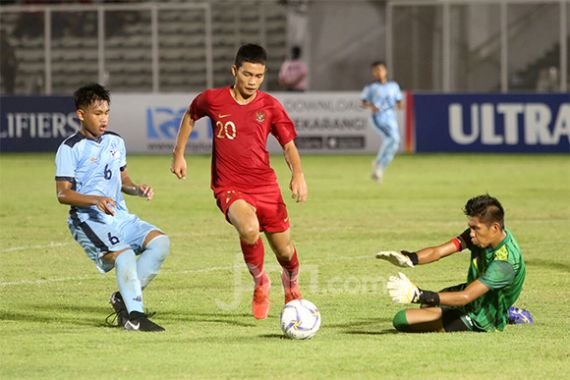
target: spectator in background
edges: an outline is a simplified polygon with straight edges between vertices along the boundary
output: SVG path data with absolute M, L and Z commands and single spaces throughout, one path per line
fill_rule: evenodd
M 285 60 L 282 65 L 279 72 L 279 83 L 288 91 L 305 91 L 307 88 L 307 81 L 308 69 L 306 64 L 300 59 L 301 55 L 301 48 L 298 46 L 294 46 L 291 51 L 291 59 Z
M 552 66 L 545 68 L 541 69 L 539 73 L 536 85 L 536 92 L 554 92 L 559 91 L 560 87 L 560 82 L 558 68 L 554 66 Z
M 1 52 L 0 73 L 1 81 L 4 92 L 3 93 L 7 95 L 13 95 L 15 90 L 16 76 L 17 72 L 18 62 L 15 51 L 8 38 L 4 30 L 0 30 L 0 52 Z

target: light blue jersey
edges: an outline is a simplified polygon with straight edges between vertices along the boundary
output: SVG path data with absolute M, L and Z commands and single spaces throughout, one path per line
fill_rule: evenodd
M 144 249 L 143 245 L 147 234 L 153 230 L 160 231 L 157 227 L 142 220 L 135 215 L 129 213 L 121 191 L 122 186 L 121 173 L 126 167 L 126 153 L 124 141 L 118 134 L 107 132 L 97 140 L 90 139 L 79 133 L 72 135 L 61 144 L 56 155 L 56 181 L 70 181 L 73 185 L 72 189 L 80 194 L 102 196 L 111 198 L 116 202 L 115 215 L 108 215 L 99 210 L 96 206 L 85 207 L 71 206 L 68 221 L 68 226 L 73 237 L 82 246 L 89 258 L 95 262 L 100 271 L 107 272 L 113 268 L 113 264 L 103 261 L 102 257 L 108 252 L 131 249 L 137 254 L 142 253 Z
M 361 99 L 370 103 L 377 107 L 379 111 L 373 114 L 374 122 L 378 121 L 384 123 L 392 125 L 396 123 L 397 118 L 396 111 L 396 103 L 402 100 L 402 94 L 399 85 L 393 81 L 389 81 L 383 84 L 378 81 L 375 81 L 366 86 L 363 90 L 361 95 Z
M 90 139 L 78 132 L 65 140 L 60 146 L 56 155 L 56 180 L 67 180 L 73 184 L 73 190 L 84 195 L 92 195 L 108 197 L 116 201 L 116 212 L 128 212 L 121 190 L 122 185 L 121 172 L 126 166 L 126 151 L 123 139 L 115 133 L 107 132 L 97 140 Z M 86 207 L 80 207 L 72 206 L 70 212 L 70 218 L 77 224 L 89 219 L 105 220 L 111 217 L 105 214 L 94 206 Z
M 398 149 L 400 142 L 400 134 L 397 122 L 396 105 L 402 99 L 402 95 L 399 85 L 393 81 L 389 81 L 383 84 L 378 81 L 374 81 L 364 88 L 361 95 L 361 100 L 365 101 L 374 105 L 379 111 L 373 113 L 371 116 L 372 125 L 374 129 L 382 138 L 382 142 L 375 161 L 375 168 L 373 174 L 373 178 L 378 182 L 382 180 L 383 171 L 393 159 Z

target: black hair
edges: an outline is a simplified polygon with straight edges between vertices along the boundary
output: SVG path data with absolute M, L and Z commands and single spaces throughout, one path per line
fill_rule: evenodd
M 74 92 L 73 97 L 76 109 L 78 109 L 82 107 L 86 107 L 96 101 L 102 100 L 110 103 L 110 95 L 108 90 L 99 84 L 95 83 L 91 83 L 81 87 Z
M 376 60 L 378 61 L 374 61 L 371 65 L 371 67 L 374 67 L 380 65 L 385 66 L 383 67 L 387 68 L 386 62 L 381 60 Z
M 495 198 L 487 194 L 474 197 L 468 200 L 465 206 L 464 211 L 465 215 L 472 217 L 477 217 L 482 222 L 488 225 L 495 223 L 499 223 L 501 229 L 504 229 L 504 210 L 500 202 Z
M 245 62 L 264 64 L 265 65 L 267 59 L 267 55 L 266 50 L 262 47 L 258 45 L 254 44 L 245 44 L 239 48 L 235 58 L 234 64 L 238 68 Z
M 292 59 L 296 59 L 300 58 L 301 54 L 301 48 L 298 46 L 293 46 L 291 50 L 292 58 Z

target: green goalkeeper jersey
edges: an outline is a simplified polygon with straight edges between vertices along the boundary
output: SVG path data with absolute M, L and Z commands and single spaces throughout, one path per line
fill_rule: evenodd
M 525 265 L 519 246 L 510 230 L 505 229 L 506 236 L 496 248 L 481 248 L 473 245 L 470 237 L 469 228 L 456 238 L 460 241 L 462 249 L 468 248 L 471 252 L 471 261 L 467 277 L 467 285 L 477 279 L 491 289 L 487 293 L 465 306 L 465 310 L 475 326 L 479 329 L 485 331 L 503 330 L 507 324 L 508 314 L 508 308 L 513 305 L 521 293 L 526 273 Z

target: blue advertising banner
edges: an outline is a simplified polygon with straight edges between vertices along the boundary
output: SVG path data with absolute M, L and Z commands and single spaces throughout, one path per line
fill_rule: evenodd
M 416 152 L 563 152 L 570 153 L 570 94 L 448 94 L 444 95 L 424 94 L 414 94 L 415 130 Z
M 79 120 L 75 117 L 75 109 L 72 98 L 68 96 L 62 97 L 2 96 L 0 100 L 0 152 L 55 152 L 63 140 L 80 128 Z

